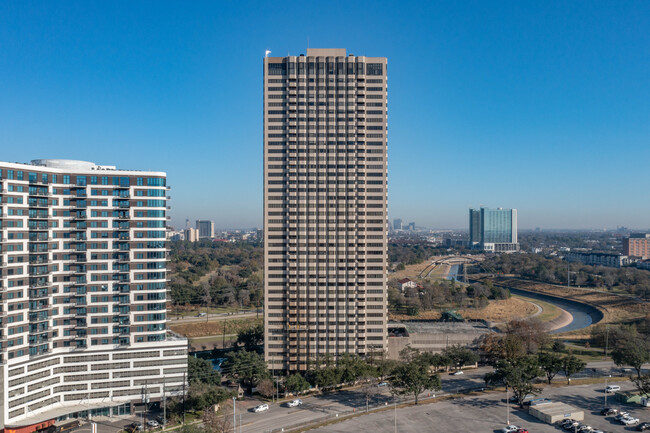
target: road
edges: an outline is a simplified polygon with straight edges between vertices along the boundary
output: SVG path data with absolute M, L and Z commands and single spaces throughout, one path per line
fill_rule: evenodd
M 276 404 L 269 404 L 269 410 L 262 413 L 253 413 L 251 409 L 261 402 L 250 398 L 237 402 L 237 415 L 238 429 L 241 414 L 241 433 L 259 433 L 273 431 L 305 423 L 320 422 L 338 415 L 343 416 L 348 413 L 365 411 L 365 396 L 358 390 L 347 390 L 303 398 L 304 406 L 297 408 L 290 408 Z M 443 392 L 426 392 L 421 395 L 422 400 L 433 394 L 438 396 L 458 393 L 470 389 L 479 389 L 484 386 L 483 376 L 488 372 L 493 370 L 490 366 L 466 371 L 464 375 L 456 376 L 442 374 Z M 620 368 L 614 367 L 611 361 L 589 363 L 587 370 L 573 377 L 602 377 L 612 374 L 621 374 Z M 576 405 L 585 405 L 579 400 L 587 398 L 576 392 L 586 387 L 576 385 L 569 387 L 555 387 L 545 390 L 544 393 L 556 393 L 565 396 L 562 401 Z M 371 407 L 379 407 L 389 405 L 394 401 L 387 387 L 376 388 L 379 394 L 370 400 Z M 99 425 L 99 433 L 117 433 L 122 426 L 132 422 L 125 420 L 113 423 L 102 421 Z M 477 403 L 465 403 L 472 407 L 475 405 L 495 408 L 497 403 L 491 402 L 488 394 L 484 397 L 480 397 Z M 625 379 L 613 379 L 624 389 L 632 388 L 630 382 Z M 373 431 L 364 427 L 347 430 L 321 430 L 324 431 Z M 476 419 L 488 420 L 495 417 L 489 413 Z M 461 410 L 464 406 L 459 403 L 454 403 L 453 410 Z M 379 414 L 372 414 L 361 418 L 382 418 Z M 84 427 L 79 433 L 90 433 L 89 427 Z M 602 390 L 604 384 L 591 386 Z M 427 431 L 431 430 L 410 430 L 406 429 L 398 431 Z M 604 397 L 603 393 L 594 395 L 598 398 Z M 425 405 L 421 407 L 440 407 L 436 405 Z M 480 431 L 485 429 L 483 425 L 480 429 L 468 431 Z M 607 424 L 605 430 L 613 431 Z M 410 409 L 398 409 L 399 413 Z M 461 411 L 457 415 L 466 418 Z M 501 412 L 506 413 L 504 404 Z
M 201 317 L 195 316 L 188 316 L 177 318 L 172 314 L 169 314 L 169 320 L 168 324 L 171 325 L 182 323 L 201 322 L 222 320 L 239 319 L 243 318 L 256 317 L 258 314 L 258 312 L 254 311 L 248 311 L 229 313 L 219 313 L 211 314 L 206 318 L 205 316 Z M 263 317 L 263 310 L 259 309 L 259 317 Z
M 489 393 L 474 397 L 465 397 L 435 403 L 383 411 L 312 430 L 316 433 L 353 432 L 365 432 L 382 433 L 386 432 L 415 433 L 427 431 L 449 432 L 453 431 L 472 432 L 498 432 L 508 423 L 515 424 L 535 433 L 559 433 L 564 431 L 554 426 L 543 423 L 517 407 L 506 407 L 504 393 Z M 544 389 L 541 396 L 550 398 L 555 401 L 560 401 L 585 411 L 585 423 L 595 428 L 615 433 L 632 433 L 635 427 L 626 427 L 614 421 L 613 417 L 603 417 L 598 413 L 604 404 L 603 384 L 595 385 L 580 385 L 568 387 L 554 387 Z M 625 407 L 629 412 L 643 422 L 650 420 L 649 411 L 638 405 Z M 631 389 L 631 383 L 619 383 L 623 389 Z M 612 406 L 611 398 L 608 404 Z

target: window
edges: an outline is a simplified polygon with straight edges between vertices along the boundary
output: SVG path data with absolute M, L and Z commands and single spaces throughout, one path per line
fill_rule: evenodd
M 63 175 L 63 183 L 66 184 L 70 184 L 70 175 Z
M 268 66 L 268 75 L 286 75 L 287 72 L 285 63 L 269 63 Z
M 383 65 L 380 63 L 369 63 L 367 66 L 367 75 L 383 75 Z

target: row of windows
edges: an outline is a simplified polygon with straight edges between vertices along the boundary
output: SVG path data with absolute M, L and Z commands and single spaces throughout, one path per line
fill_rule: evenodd
M 103 176 L 65 175 L 42 173 L 28 172 L 27 179 L 29 182 L 50 183 L 59 183 L 58 180 L 61 179 L 63 184 L 76 184 L 77 186 L 96 185 L 109 185 L 125 187 L 131 185 L 131 178 L 122 176 Z M 0 179 L 17 180 L 21 181 L 25 180 L 25 174 L 23 170 L 4 169 L 0 169 Z M 150 178 L 136 177 L 136 186 L 166 186 L 166 178 Z
M 345 74 L 352 75 L 356 74 L 361 75 L 383 75 L 383 63 L 368 63 L 367 65 L 362 62 L 344 62 L 340 61 L 336 62 L 319 60 L 315 62 L 292 62 L 288 61 L 281 63 L 268 63 L 267 71 L 269 76 L 282 75 L 306 74 L 313 75 L 324 75 Z

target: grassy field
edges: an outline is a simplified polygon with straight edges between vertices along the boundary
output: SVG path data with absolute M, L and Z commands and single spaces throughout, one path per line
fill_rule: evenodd
M 481 309 L 459 309 L 458 312 L 466 319 L 493 321 L 500 322 L 504 322 L 516 318 L 520 318 L 527 317 L 537 312 L 537 308 L 529 302 L 515 297 L 512 297 L 506 300 L 491 300 L 486 307 Z M 439 320 L 442 313 L 438 310 L 429 310 L 420 313 L 416 316 L 411 316 L 403 314 L 395 314 L 389 313 L 390 320 Z
M 404 270 L 399 271 L 389 274 L 389 279 L 400 279 L 407 278 L 416 279 L 420 273 L 424 270 L 430 265 L 433 258 L 430 258 L 418 264 L 412 265 L 407 265 Z
M 181 323 L 175 324 L 172 322 L 168 327 L 173 331 L 189 338 L 194 338 L 201 337 L 222 335 L 225 329 L 226 334 L 235 334 L 240 331 L 263 323 L 262 318 L 250 317 L 252 318 L 234 319 L 228 319 L 212 320 L 208 322 L 203 322 Z
M 625 324 L 643 318 L 650 314 L 650 304 L 639 302 L 629 296 L 625 296 L 594 289 L 567 287 L 529 281 L 515 278 L 491 278 L 489 279 L 499 284 L 551 295 L 584 303 L 598 308 L 603 314 L 603 320 L 599 323 L 610 324 Z M 588 335 L 590 327 L 569 333 L 573 338 L 579 338 Z
M 536 318 L 544 322 L 553 320 L 557 318 L 561 314 L 561 310 L 557 307 L 547 302 L 535 299 L 533 302 L 541 307 L 542 311 Z M 516 295 L 512 295 L 513 298 L 518 298 L 527 301 L 527 298 Z

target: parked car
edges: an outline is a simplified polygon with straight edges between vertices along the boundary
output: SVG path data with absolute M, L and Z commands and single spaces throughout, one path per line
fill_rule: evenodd
M 578 432 L 585 433 L 591 432 L 593 429 L 591 426 L 587 425 L 582 425 L 577 428 Z
M 621 390 L 620 386 L 616 385 L 609 385 L 605 388 L 605 392 L 608 393 L 613 393 Z
M 591 433 L 605 433 L 605 432 L 599 429 L 594 429 L 596 430 L 592 430 Z
M 300 399 L 295 399 L 287 403 L 287 406 L 290 407 L 294 407 L 301 406 L 302 404 L 302 400 Z
M 146 424 L 150 427 L 155 428 L 159 427 L 161 425 L 155 420 L 148 420 Z
M 269 405 L 267 404 L 260 404 L 253 409 L 254 412 L 257 413 L 265 411 L 269 409 Z
M 617 409 L 613 408 L 604 408 L 600 413 L 605 416 L 610 416 L 617 415 L 619 411 Z
M 451 374 L 455 376 L 462 375 L 465 373 L 461 370 L 459 370 L 453 373 Z
M 528 430 L 524 429 L 525 428 L 521 428 L 517 430 L 516 429 L 515 433 L 529 433 Z
M 650 422 L 645 422 L 638 424 L 636 428 L 638 431 L 642 431 L 649 430 L 650 428 Z
M 581 424 L 577 421 L 573 420 L 569 420 L 563 424 L 562 427 L 566 430 L 573 430 L 578 426 Z
M 134 423 L 128 425 L 123 429 L 126 431 L 132 433 L 133 433 L 144 430 L 142 424 L 138 422 L 134 422 Z
M 514 433 L 518 431 L 521 428 L 515 425 L 508 425 L 501 430 L 502 432 L 503 433 Z
M 388 382 L 381 382 L 377 384 L 377 387 L 383 387 L 388 386 Z
M 617 421 L 619 421 L 623 418 L 629 416 L 629 413 L 624 411 L 620 411 L 615 417 L 616 422 Z
M 638 424 L 640 419 L 629 416 L 626 416 L 620 420 L 620 423 L 627 426 L 632 425 Z

